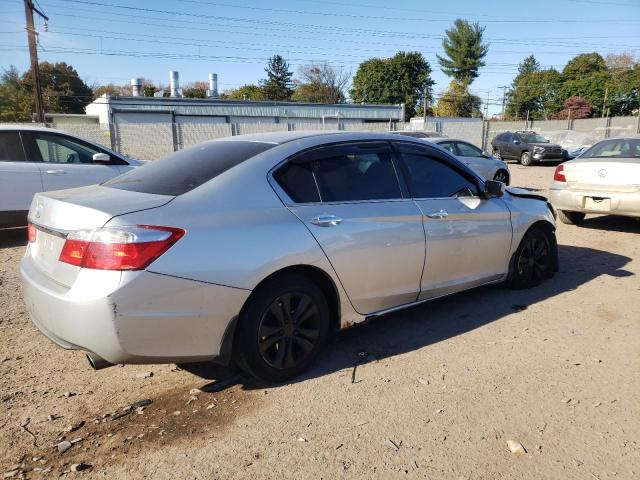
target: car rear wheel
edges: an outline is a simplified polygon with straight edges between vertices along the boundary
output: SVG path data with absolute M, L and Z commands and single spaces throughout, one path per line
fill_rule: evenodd
M 494 176 L 494 180 L 499 181 L 503 183 L 508 186 L 510 180 L 508 171 L 504 170 L 505 169 L 501 169 L 496 172 Z
M 321 289 L 306 277 L 292 274 L 274 278 L 254 291 L 240 315 L 234 350 L 238 365 L 256 377 L 268 382 L 282 382 L 298 375 L 310 365 L 326 342 L 329 328 L 329 307 Z
M 501 154 L 499 150 L 498 149 L 494 149 L 492 153 L 494 157 L 500 160 L 502 160 Z
M 508 282 L 510 287 L 516 289 L 523 289 L 533 287 L 538 285 L 546 278 L 551 278 L 555 272 L 554 251 L 555 242 L 553 238 L 553 233 L 546 229 L 538 227 L 534 227 L 525 235 L 512 259 Z
M 558 210 L 558 216 L 561 222 L 565 224 L 574 225 L 579 225 L 583 222 L 585 217 L 585 213 L 568 211 Z
M 528 152 L 524 152 L 521 154 L 520 163 L 524 166 L 530 166 L 532 163 L 532 158 L 530 153 Z

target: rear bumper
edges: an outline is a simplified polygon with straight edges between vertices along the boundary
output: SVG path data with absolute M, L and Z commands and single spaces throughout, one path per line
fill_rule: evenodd
M 147 272 L 123 272 L 120 284 L 113 292 L 96 296 L 79 289 L 62 287 L 40 272 L 28 255 L 22 261 L 20 268 L 25 302 L 32 321 L 44 335 L 63 348 L 90 351 L 112 363 L 177 363 L 212 359 L 219 356 L 226 329 L 240 310 L 250 291 L 199 282 Z
M 555 208 L 558 210 L 598 214 L 607 214 L 636 217 L 640 217 L 640 193 L 622 193 L 595 191 L 579 191 L 569 190 L 565 188 L 555 188 L 552 186 L 549 192 L 549 199 Z M 604 199 L 600 202 L 592 200 L 594 199 Z

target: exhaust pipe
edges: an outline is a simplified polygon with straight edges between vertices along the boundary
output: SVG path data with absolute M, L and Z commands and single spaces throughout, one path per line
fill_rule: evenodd
M 95 370 L 99 370 L 110 367 L 114 365 L 101 357 L 92 352 L 86 354 L 87 359 L 91 366 Z

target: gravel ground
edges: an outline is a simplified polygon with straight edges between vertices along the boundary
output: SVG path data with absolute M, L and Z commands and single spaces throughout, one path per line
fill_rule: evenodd
M 114 367 L 94 373 L 80 352 L 67 352 L 53 345 L 30 324 L 23 305 L 17 271 L 25 240 L 24 229 L 0 233 L 0 474 L 37 478 L 63 475 L 92 478 L 344 478 L 519 479 L 640 479 L 640 240 L 640 222 L 604 216 L 588 219 L 582 227 L 558 225 L 561 270 L 553 279 L 530 291 L 511 291 L 501 287 L 482 288 L 389 316 L 339 334 L 309 373 L 285 386 L 266 386 L 215 365 L 176 366 L 172 365 Z M 553 166 L 513 167 L 513 184 L 545 190 L 553 174 Z M 512 454 L 507 441 L 519 442 L 525 451 Z M 135 403 L 144 399 L 153 402 L 140 408 Z

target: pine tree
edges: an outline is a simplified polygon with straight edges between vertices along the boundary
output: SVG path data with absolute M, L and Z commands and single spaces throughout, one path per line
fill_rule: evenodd
M 454 79 L 459 83 L 468 85 L 474 81 L 478 76 L 478 72 L 479 68 L 485 65 L 483 60 L 487 53 L 489 46 L 482 41 L 483 35 L 485 28 L 480 26 L 477 22 L 472 24 L 465 20 L 456 18 L 453 29 L 446 30 L 446 37 L 441 44 L 448 59 L 437 55 L 438 60 L 443 72 Z
M 275 55 L 269 59 L 265 72 L 268 74 L 266 79 L 260 81 L 263 93 L 266 99 L 271 100 L 289 100 L 293 92 L 292 83 L 292 77 L 293 73 L 289 70 L 289 66 L 285 59 L 279 55 Z

